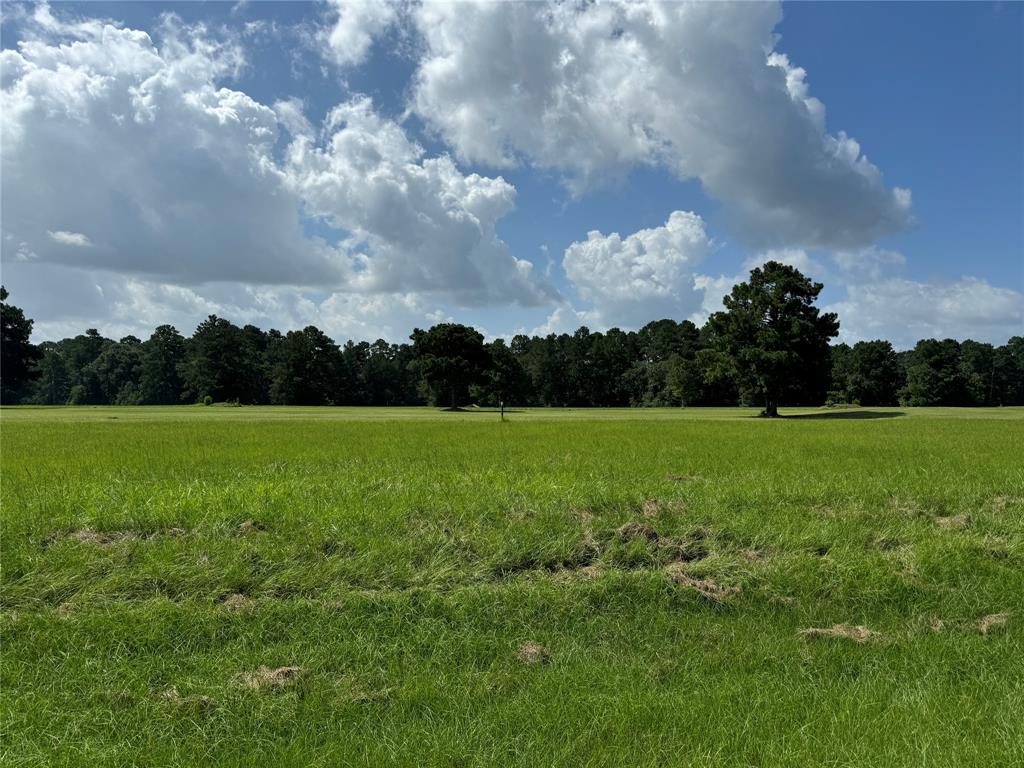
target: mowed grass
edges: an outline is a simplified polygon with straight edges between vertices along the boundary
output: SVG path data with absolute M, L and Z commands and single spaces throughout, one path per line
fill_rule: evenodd
M 760 421 L 751 410 L 519 411 L 502 424 L 494 413 L 446 414 L 427 409 L 187 408 L 4 409 L 0 415 L 3 765 L 832 766 L 1024 765 L 1024 409 L 803 411 L 806 418 Z

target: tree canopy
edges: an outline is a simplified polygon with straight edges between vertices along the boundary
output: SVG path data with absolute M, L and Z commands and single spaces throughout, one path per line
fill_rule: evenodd
M 824 285 L 809 280 L 794 267 L 770 260 L 763 266 L 752 270 L 748 281 L 737 284 L 723 300 L 725 311 L 712 314 L 708 322 L 716 347 L 728 356 L 735 377 L 743 384 L 759 393 L 764 403 L 764 416 L 777 417 L 779 402 L 786 390 L 808 381 L 808 373 L 826 367 L 829 360 L 829 341 L 838 334 L 839 324 L 835 313 L 822 313 L 813 305 Z
M 813 307 L 820 288 L 790 267 L 764 265 L 726 299 L 726 309 L 699 328 L 689 320 L 658 319 L 633 332 L 614 328 L 599 333 L 582 326 L 574 332 L 485 341 L 475 329 L 451 323 L 414 331 L 409 344 L 349 340 L 340 345 L 315 326 L 283 333 L 210 316 L 187 338 L 170 325 L 159 326 L 145 341 L 130 336 L 114 341 L 91 328 L 73 338 L 30 344 L 32 321 L 3 297 L 3 403 L 47 404 L 161 404 L 214 402 L 248 404 L 367 405 L 493 405 L 593 407 L 738 405 L 785 406 L 847 403 L 865 405 L 1024 405 L 1024 336 L 1015 336 L 1000 346 L 971 341 L 924 339 L 911 350 L 897 351 L 884 339 L 828 346 L 835 333 L 835 318 Z
M 41 373 L 35 366 L 42 354 L 39 348 L 29 342 L 34 321 L 26 318 L 21 309 L 7 303 L 8 293 L 5 287 L 0 286 L 0 357 L 0 402 L 6 403 L 16 401 L 23 386 L 33 379 L 38 379 Z
M 491 360 L 482 335 L 474 329 L 461 324 L 445 323 L 434 326 L 428 330 L 415 329 L 411 335 L 415 361 L 434 403 L 448 401 L 452 410 L 469 401 L 469 386 L 483 382 Z

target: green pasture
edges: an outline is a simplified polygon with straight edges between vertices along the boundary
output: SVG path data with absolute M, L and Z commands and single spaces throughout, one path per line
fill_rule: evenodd
M 1024 409 L 784 409 L 784 419 L 758 420 L 755 409 L 512 410 L 468 410 L 187 406 L 168 408 L 5 408 L 0 411 L 0 764 L 7 766 L 976 766 L 1024 764 Z

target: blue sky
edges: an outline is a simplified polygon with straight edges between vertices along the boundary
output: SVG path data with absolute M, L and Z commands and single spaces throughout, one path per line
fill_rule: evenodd
M 3 281 L 46 339 L 97 327 L 110 335 L 145 334 L 166 321 L 187 333 L 209 312 L 282 330 L 314 323 L 338 338 L 405 338 L 411 329 L 447 318 L 478 325 L 490 335 L 639 325 L 663 316 L 700 321 L 749 268 L 771 257 L 789 261 L 826 284 L 820 304 L 840 313 L 844 340 L 885 337 L 904 347 L 927 335 L 1000 341 L 1024 327 L 1024 4 L 824 3 L 599 6 L 585 11 L 533 4 L 252 3 L 5 4 L 2 32 L 4 105 L 2 240 Z

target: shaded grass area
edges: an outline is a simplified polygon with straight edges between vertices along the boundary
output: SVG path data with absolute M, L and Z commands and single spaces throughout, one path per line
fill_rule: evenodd
M 318 410 L 204 409 L 92 409 L 89 417 L 62 410 L 3 410 L 2 415 L 2 758 L 5 765 L 180 765 L 204 762 L 227 765 L 987 765 L 1024 763 L 1024 662 L 1024 470 L 1017 454 L 1024 441 L 1023 412 L 1005 408 L 967 419 L 961 411 L 909 411 L 907 418 L 764 421 L 717 409 L 701 418 L 675 411 L 557 417 L 552 410 L 502 423 L 416 409 L 376 413 L 363 422 Z M 546 652 L 529 664 L 520 650 L 531 642 Z

